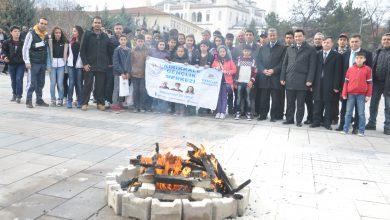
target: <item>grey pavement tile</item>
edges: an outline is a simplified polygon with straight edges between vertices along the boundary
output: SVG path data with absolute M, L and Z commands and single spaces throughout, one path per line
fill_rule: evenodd
M 49 155 L 55 156 L 69 158 L 74 158 L 78 156 L 82 155 L 99 147 L 95 145 L 83 144 L 77 144 L 63 149 L 59 151 L 55 152 Z
M 58 217 L 47 215 L 43 215 L 39 217 L 38 216 L 37 220 L 69 220 L 67 219 Z
M 115 215 L 115 214 L 112 209 L 107 206 L 106 206 L 100 210 L 95 214 L 91 216 L 91 217 L 87 219 L 89 220 L 123 220 L 130 219 L 124 217 Z
M 35 194 L 31 196 L 16 203 L 14 203 L 4 209 L 0 210 L 0 215 L 2 219 L 34 219 L 46 213 L 51 209 L 66 201 L 64 199 L 48 196 Z
M 40 146 L 54 141 L 55 140 L 43 138 L 33 138 L 35 139 L 31 139 L 20 142 L 4 147 L 4 148 L 21 151 L 25 151 L 30 149 L 35 148 Z
M 96 184 L 103 179 L 101 176 L 97 176 L 89 174 L 79 173 L 75 175 L 74 175 L 59 182 L 39 192 L 39 194 L 41 194 L 58 197 L 68 199 L 73 197 L 88 188 Z
M 2 137 L 0 143 L 0 148 L 4 148 L 9 146 L 10 145 L 21 142 L 34 139 L 34 137 L 28 137 L 30 136 L 15 134 L 17 135 L 9 135 L 5 137 Z
M 0 149 L 0 158 L 1 158 L 14 154 L 19 152 L 19 151 L 7 149 Z
M 93 163 L 86 161 L 74 159 L 72 159 L 62 163 L 45 170 L 34 175 L 36 177 L 48 178 L 51 179 L 62 180 L 66 178 L 74 175 L 88 168 L 93 165 Z
M 49 168 L 49 166 L 34 164 L 28 163 L 24 163 L 20 165 L 0 172 L 0 184 L 9 184 L 25 178 L 48 168 Z
M 54 216 L 77 220 L 80 219 L 85 219 L 93 215 L 106 205 L 106 201 L 105 196 L 104 189 L 90 188 L 76 196 L 50 211 L 48 214 Z
M 113 147 L 100 147 L 81 155 L 80 155 L 74 158 L 77 159 L 81 159 L 86 161 L 99 162 L 108 158 L 118 153 L 123 150 L 123 148 Z
M 29 150 L 28 152 L 43 154 L 52 154 L 59 151 L 63 150 L 63 149 L 71 147 L 77 144 L 77 142 L 72 142 L 61 140 L 57 140 L 57 141 L 46 144 L 43 145 Z
M 362 201 L 357 200 L 355 203 L 360 216 L 375 218 L 384 219 L 390 219 L 390 205 L 388 204 L 378 203 L 366 201 Z

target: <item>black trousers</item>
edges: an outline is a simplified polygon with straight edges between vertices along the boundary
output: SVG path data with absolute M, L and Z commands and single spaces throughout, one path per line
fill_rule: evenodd
M 312 122 L 313 118 L 313 110 L 314 112 L 313 104 L 314 106 L 313 101 L 313 92 L 309 90 L 306 91 L 305 101 L 307 112 L 307 120 L 311 120 Z
M 83 105 L 88 105 L 93 85 L 94 85 L 95 98 L 96 98 L 98 104 L 104 105 L 104 94 L 105 88 L 104 90 L 105 84 L 105 73 L 103 72 L 90 71 L 88 72 L 84 72 L 84 80 L 83 101 Z
M 280 95 L 280 118 L 283 119 L 283 117 L 285 114 L 285 103 L 286 95 L 286 91 L 284 86 L 281 86 Z
M 280 107 L 281 91 L 277 89 L 273 89 L 269 88 L 267 89 L 261 89 L 260 109 L 260 116 L 267 116 L 270 109 L 270 98 L 272 98 L 270 115 L 271 119 L 281 119 L 280 114 L 281 110 Z
M 253 93 L 251 94 L 255 94 L 253 96 L 253 102 L 251 103 L 255 103 L 251 105 L 254 106 L 254 113 L 256 113 L 256 115 L 260 115 L 261 101 L 261 89 L 259 88 L 255 88 Z
M 104 97 L 104 100 L 109 102 L 112 103 L 112 97 L 114 85 L 114 81 L 113 68 L 111 67 L 106 71 L 105 75 L 106 79 L 105 77 Z
M 340 122 L 339 127 L 343 128 L 345 123 L 345 117 L 347 105 L 347 100 L 342 100 L 342 104 L 340 112 Z M 357 103 L 355 103 L 355 116 L 353 118 L 353 125 L 352 125 L 355 130 L 358 128 L 359 119 L 358 118 Z
M 314 106 L 313 123 L 316 124 L 320 124 L 322 120 L 324 126 L 330 126 L 332 122 L 332 109 L 333 103 L 332 101 L 328 101 L 316 100 L 314 102 Z
M 306 90 L 286 90 L 287 100 L 287 105 L 286 118 L 287 122 L 294 122 L 294 115 L 295 113 L 296 123 L 302 123 L 303 118 L 304 116 L 305 108 L 305 104 Z
M 337 121 L 339 120 L 339 103 L 340 97 L 340 93 L 341 92 L 337 93 L 336 92 L 334 100 L 332 102 L 332 120 Z

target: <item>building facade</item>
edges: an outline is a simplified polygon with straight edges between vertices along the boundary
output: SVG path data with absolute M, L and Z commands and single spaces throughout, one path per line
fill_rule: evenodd
M 260 32 L 265 26 L 265 10 L 258 8 L 255 2 L 250 0 L 165 0 L 155 6 L 158 9 L 195 24 L 203 28 L 211 31 L 218 30 L 225 34 L 229 32 L 234 34 L 248 26 L 253 19 L 256 23 L 257 28 Z

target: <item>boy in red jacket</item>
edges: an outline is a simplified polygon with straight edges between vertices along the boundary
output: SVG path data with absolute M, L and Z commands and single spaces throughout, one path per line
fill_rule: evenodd
M 342 133 L 347 134 L 348 132 L 352 117 L 352 113 L 354 109 L 355 103 L 357 103 L 357 107 L 359 119 L 358 136 L 364 136 L 365 126 L 365 102 L 369 101 L 372 93 L 372 75 L 371 68 L 363 64 L 366 59 L 365 54 L 361 52 L 357 52 L 355 59 L 355 64 L 351 67 L 347 71 L 342 93 L 343 99 L 347 99 L 347 107 L 344 127 Z

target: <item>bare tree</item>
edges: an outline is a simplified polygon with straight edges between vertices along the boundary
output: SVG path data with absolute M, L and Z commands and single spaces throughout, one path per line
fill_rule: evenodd
M 364 3 L 364 9 L 366 17 L 369 23 L 370 32 L 371 36 L 371 43 L 375 44 L 378 40 L 381 34 L 379 31 L 381 26 L 384 25 L 384 19 L 386 14 L 389 10 L 390 9 L 389 5 L 385 5 L 385 2 L 384 2 L 380 0 L 371 0 L 369 1 L 365 0 Z
M 321 0 L 296 0 L 292 7 L 292 20 L 302 28 L 305 30 L 309 29 L 310 22 L 317 16 L 320 9 L 320 4 Z

